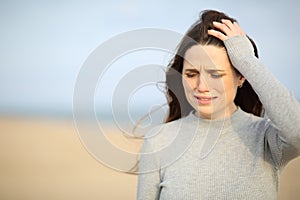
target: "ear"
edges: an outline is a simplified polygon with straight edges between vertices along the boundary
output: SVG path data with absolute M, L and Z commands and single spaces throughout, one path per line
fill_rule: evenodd
M 240 75 L 238 81 L 238 86 L 241 87 L 242 87 L 243 84 L 246 79 L 244 79 L 246 78 L 242 76 L 242 75 Z

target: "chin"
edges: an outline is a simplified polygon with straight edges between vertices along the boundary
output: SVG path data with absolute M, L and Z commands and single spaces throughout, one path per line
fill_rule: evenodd
M 213 110 L 210 108 L 199 108 L 199 106 L 196 110 L 196 112 L 197 112 L 199 116 L 204 116 L 211 117 L 213 114 Z

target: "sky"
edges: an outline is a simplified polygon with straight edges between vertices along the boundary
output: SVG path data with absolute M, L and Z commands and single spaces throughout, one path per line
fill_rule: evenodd
M 174 31 L 183 34 L 198 17 L 200 11 L 207 9 L 216 9 L 224 12 L 237 19 L 245 32 L 254 39 L 258 47 L 261 60 L 280 81 L 300 99 L 299 61 L 300 33 L 299 21 L 300 17 L 300 1 L 294 0 L 237 1 L 203 0 L 177 1 L 165 0 L 141 1 L 135 0 L 113 1 L 23 1 L 0 1 L 0 95 L 0 115 L 65 115 L 73 112 L 73 96 L 78 77 L 84 64 L 92 53 L 105 42 L 121 34 L 134 30 L 149 28 L 154 28 Z M 126 75 L 137 68 L 145 65 L 166 66 L 172 54 L 156 49 L 141 49 L 120 55 L 117 59 L 113 60 L 103 76 L 99 77 L 94 96 L 95 108 L 105 108 L 111 106 L 114 97 L 114 105 L 120 105 L 124 102 L 128 102 L 128 109 L 141 109 L 148 110 L 165 102 L 163 92 L 157 89 L 155 84 L 145 84 L 133 91 L 128 99 L 120 94 L 113 97 L 115 88 Z M 163 70 L 160 70 L 157 81 L 163 81 Z M 148 75 L 141 73 L 141 77 Z M 126 86 L 127 82 L 121 82 Z

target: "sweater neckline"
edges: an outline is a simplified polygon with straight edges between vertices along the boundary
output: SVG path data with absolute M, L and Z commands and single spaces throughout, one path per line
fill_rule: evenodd
M 210 124 L 222 124 L 235 121 L 241 121 L 245 116 L 245 112 L 238 107 L 236 111 L 229 116 L 225 118 L 210 120 L 211 119 L 206 119 L 196 116 L 196 115 L 195 111 L 191 111 L 187 118 L 189 118 L 189 120 L 196 121 L 199 123 Z

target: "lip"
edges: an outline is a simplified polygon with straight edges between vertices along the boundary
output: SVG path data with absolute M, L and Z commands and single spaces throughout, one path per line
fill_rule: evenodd
M 196 100 L 198 103 L 199 104 L 203 105 L 207 105 L 211 104 L 213 100 L 214 100 L 218 97 L 206 96 L 194 96 Z

